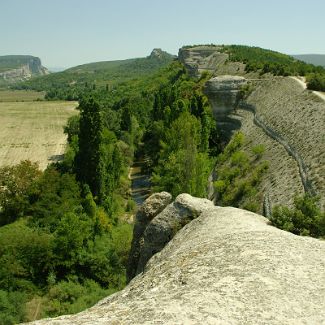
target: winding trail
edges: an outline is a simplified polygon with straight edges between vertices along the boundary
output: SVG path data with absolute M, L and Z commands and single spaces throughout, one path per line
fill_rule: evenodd
M 295 80 L 305 89 L 307 89 L 307 85 L 306 82 L 305 77 L 300 77 L 290 76 L 290 78 Z M 316 91 L 312 91 L 312 93 L 313 93 L 320 98 L 325 101 L 325 94 L 324 92 Z

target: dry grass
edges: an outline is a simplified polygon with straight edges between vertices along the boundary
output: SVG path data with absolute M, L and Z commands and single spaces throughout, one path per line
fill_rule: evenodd
M 33 101 L 40 100 L 44 99 L 45 93 L 46 92 L 40 92 L 28 90 L 0 90 L 0 102 L 12 102 L 29 101 Z
M 28 159 L 39 162 L 41 169 L 45 169 L 47 165 L 51 162 L 59 160 L 63 155 L 66 143 L 66 136 L 63 132 L 63 127 L 69 117 L 78 113 L 75 109 L 77 102 L 2 102 L 0 105 L 0 166 L 17 164 L 22 160 Z

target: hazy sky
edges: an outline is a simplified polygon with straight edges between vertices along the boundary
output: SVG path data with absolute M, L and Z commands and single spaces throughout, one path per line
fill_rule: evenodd
M 325 54 L 325 0 L 177 0 L 0 0 L 0 55 L 15 54 L 28 54 L 41 57 L 43 65 L 50 67 L 60 66 L 67 67 L 89 62 L 147 56 L 153 48 L 158 47 L 176 55 L 181 45 L 206 43 L 225 44 L 242 44 L 258 46 L 292 54 L 314 53 Z

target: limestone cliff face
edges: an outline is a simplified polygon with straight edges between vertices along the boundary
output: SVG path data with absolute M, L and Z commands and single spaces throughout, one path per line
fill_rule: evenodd
M 194 198 L 186 194 L 181 194 L 175 201 L 166 206 L 167 193 L 151 199 L 155 206 L 148 204 L 142 214 L 147 214 L 148 219 L 142 236 L 143 252 L 149 252 L 150 247 L 159 250 L 140 268 L 144 269 L 129 284 L 125 289 L 100 301 L 97 305 L 79 314 L 38 321 L 33 324 L 201 324 L 325 324 L 325 242 L 307 237 L 299 237 L 269 226 L 265 218 L 250 212 L 230 207 L 216 207 L 204 199 Z M 161 212 L 152 218 L 162 208 Z M 165 242 L 161 241 L 164 236 Z
M 240 125 L 239 125 L 237 120 L 232 119 L 230 115 L 233 114 L 238 105 L 239 97 L 238 96 L 242 86 L 244 86 L 247 82 L 245 78 L 240 76 L 223 75 L 223 76 L 214 77 L 207 81 L 204 89 L 204 93 L 206 94 L 209 99 L 213 114 L 215 118 L 217 126 L 220 131 L 221 137 L 226 144 L 230 139 L 234 132 L 239 129 Z
M 8 69 L 7 71 L 0 72 L 0 80 L 3 83 L 11 83 L 30 79 L 32 76 L 45 75 L 50 73 L 46 68 L 42 66 L 41 61 L 38 57 L 28 56 L 23 56 L 24 60 L 20 60 L 21 64 L 16 68 L 12 69 Z M 0 58 L 7 58 L 5 57 L 0 57 Z M 18 55 L 14 57 L 19 57 Z

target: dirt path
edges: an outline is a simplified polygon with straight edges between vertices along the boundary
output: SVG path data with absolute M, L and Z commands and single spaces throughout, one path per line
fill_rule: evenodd
M 295 80 L 305 89 L 307 89 L 307 85 L 306 82 L 305 77 L 297 77 L 291 76 L 290 78 L 294 79 Z M 316 91 L 312 91 L 314 94 L 320 98 L 325 101 L 325 94 L 324 92 Z
M 142 205 L 142 204 L 146 198 L 150 195 L 150 175 L 147 174 L 143 172 L 143 169 L 145 162 L 144 160 L 140 160 L 135 162 L 134 163 L 130 169 L 129 173 L 129 177 L 131 180 L 131 196 L 138 206 Z

